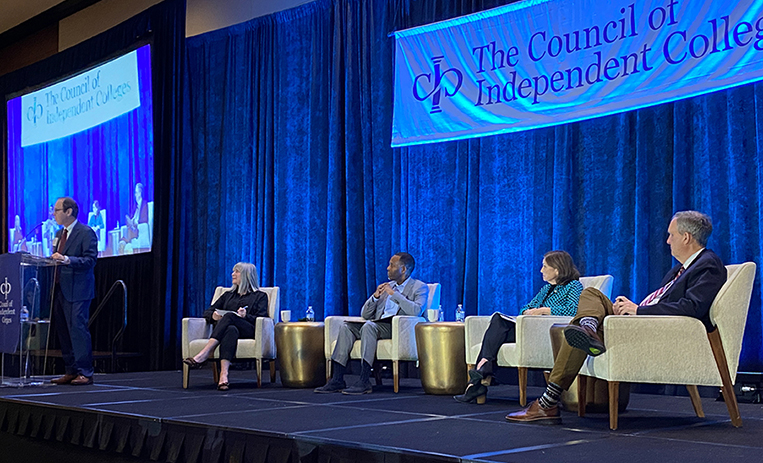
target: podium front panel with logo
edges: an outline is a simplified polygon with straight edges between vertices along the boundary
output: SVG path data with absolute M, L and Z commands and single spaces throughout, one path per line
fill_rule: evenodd
M 54 260 L 25 253 L 0 254 L 0 353 L 2 360 L 0 367 L 0 377 L 3 386 L 15 386 L 42 385 L 42 378 L 34 375 L 34 367 L 31 357 L 32 352 L 46 352 L 49 331 L 55 268 L 57 264 Z

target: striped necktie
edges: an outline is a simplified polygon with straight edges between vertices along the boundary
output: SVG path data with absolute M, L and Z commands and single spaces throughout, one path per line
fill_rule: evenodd
M 660 299 L 674 283 L 685 270 L 685 269 L 682 265 L 675 276 L 667 283 L 662 287 L 647 296 L 638 306 L 649 306 L 658 303 Z

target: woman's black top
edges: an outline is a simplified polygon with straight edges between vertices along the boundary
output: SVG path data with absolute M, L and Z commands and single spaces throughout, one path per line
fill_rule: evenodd
M 229 290 L 221 295 L 210 308 L 206 310 L 203 314 L 208 323 L 217 323 L 211 318 L 214 311 L 218 309 L 222 310 L 237 311 L 239 307 L 247 307 L 247 315 L 243 318 L 253 325 L 255 325 L 257 317 L 268 317 L 268 295 L 262 291 L 251 292 L 244 295 L 240 295 L 234 290 Z

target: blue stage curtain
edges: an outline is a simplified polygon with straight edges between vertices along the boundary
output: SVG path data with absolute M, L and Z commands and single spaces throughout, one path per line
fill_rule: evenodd
M 453 319 L 456 304 L 463 303 L 467 314 L 514 313 L 540 289 L 542 254 L 555 248 L 570 251 L 583 275 L 613 274 L 614 292 L 638 301 L 655 288 L 673 263 L 666 241 L 668 223 L 675 210 L 697 209 L 712 215 L 715 230 L 708 244 L 728 263 L 761 262 L 761 181 L 763 129 L 762 86 L 756 84 L 622 114 L 528 132 L 397 149 L 390 149 L 394 47 L 390 32 L 495 6 L 499 1 L 372 0 L 318 0 L 300 7 L 188 40 L 182 195 L 189 200 L 181 233 L 188 250 L 178 291 L 184 298 L 184 315 L 200 315 L 217 284 L 230 284 L 231 265 L 242 259 L 258 265 L 262 284 L 282 287 L 281 307 L 302 314 L 311 304 L 319 317 L 335 314 L 358 314 L 363 301 L 386 276 L 388 257 L 402 249 L 417 257 L 416 278 L 442 283 L 442 305 L 448 319 Z M 741 370 L 762 370 L 760 280 L 758 276 L 748 319 Z

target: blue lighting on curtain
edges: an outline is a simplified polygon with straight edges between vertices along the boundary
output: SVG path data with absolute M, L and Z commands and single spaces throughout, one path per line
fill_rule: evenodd
M 584 275 L 614 274 L 613 294 L 639 300 L 654 289 L 674 262 L 665 241 L 668 222 L 675 211 L 695 208 L 712 215 L 715 229 L 708 245 L 728 263 L 761 262 L 763 167 L 763 86 L 752 84 L 648 108 L 558 126 L 482 138 L 390 149 L 392 116 L 394 44 L 389 32 L 459 16 L 503 3 L 499 1 L 442 2 L 434 0 L 319 0 L 294 9 L 187 40 L 186 108 L 182 190 L 187 200 L 185 277 L 179 290 L 186 296 L 185 314 L 199 315 L 218 284 L 227 284 L 233 263 L 247 259 L 258 265 L 262 284 L 282 287 L 281 306 L 299 314 L 312 304 L 319 319 L 331 314 L 358 314 L 363 301 L 386 276 L 388 257 L 402 249 L 417 257 L 416 277 L 442 284 L 442 306 L 451 321 L 457 304 L 463 303 L 467 314 L 514 313 L 541 287 L 541 256 L 550 249 L 569 250 Z M 763 370 L 760 279 L 758 275 L 745 334 L 740 370 Z

